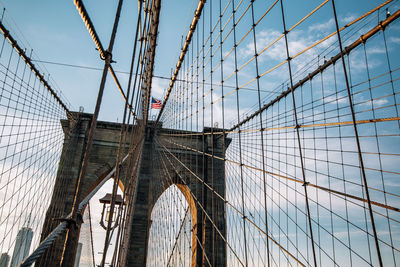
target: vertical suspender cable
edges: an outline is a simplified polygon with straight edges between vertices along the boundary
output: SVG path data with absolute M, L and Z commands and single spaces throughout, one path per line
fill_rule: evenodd
M 88 135 L 88 139 L 86 149 L 84 156 L 75 194 L 72 210 L 72 217 L 71 219 L 74 224 L 70 223 L 68 229 L 61 261 L 61 266 L 70 266 L 75 257 L 75 247 L 73 244 L 78 231 L 81 220 L 78 213 L 78 207 L 81 193 L 81 189 L 88 164 L 92 144 L 98 116 L 101 104 L 107 76 L 107 72 L 112 60 L 112 53 L 122 5 L 123 0 L 119 0 L 118 6 L 114 22 L 114 24 L 110 40 L 109 47 L 105 54 L 105 62 L 97 99 L 95 109 L 91 123 L 90 129 Z M 79 11 L 79 7 L 83 7 L 83 3 L 79 0 L 75 0 L 74 2 Z
M 352 97 L 350 89 L 349 81 L 345 62 L 344 58 L 343 47 L 340 33 L 335 4 L 335 0 L 332 0 L 332 6 L 335 22 L 335 24 L 337 31 L 338 42 L 340 50 L 344 76 L 345 78 L 347 93 L 352 119 L 355 137 L 355 140 L 357 145 L 357 149 L 359 160 L 361 174 L 367 199 L 368 207 L 373 233 L 379 264 L 382 267 L 383 263 L 381 254 L 379 244 L 373 213 L 367 181 L 365 170 L 364 163 L 361 150 L 361 146 L 359 138 L 356 120 Z
M 287 33 L 284 10 L 283 5 L 283 0 L 281 0 L 281 10 L 285 41 L 287 60 L 289 75 L 292 100 L 294 116 L 296 127 L 297 141 L 298 147 L 301 166 L 302 175 L 304 184 L 303 184 L 305 195 L 306 206 L 307 212 L 307 218 L 309 226 L 312 251 L 313 256 L 314 266 L 317 267 L 317 261 L 316 257 L 314 240 L 312 226 L 311 215 L 309 201 L 307 186 L 308 184 L 306 180 L 305 169 L 304 164 L 304 160 L 301 142 L 299 125 L 295 99 L 293 88 L 293 81 L 291 65 L 291 60 L 288 43 Z
M 178 75 L 181 66 L 189 45 L 191 42 L 192 37 L 197 25 L 197 23 L 201 15 L 203 8 L 204 5 L 206 1 L 204 0 L 199 0 L 199 2 L 196 10 L 188 33 L 181 51 L 181 53 L 170 83 L 165 96 L 162 107 L 159 113 L 157 118 L 156 123 L 158 123 L 160 119 L 164 109 L 166 103 L 167 103 L 168 99 Z

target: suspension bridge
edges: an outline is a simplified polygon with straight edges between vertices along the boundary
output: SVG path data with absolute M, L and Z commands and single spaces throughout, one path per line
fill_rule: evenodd
M 400 23 L 400 2 L 395 0 L 381 1 L 359 1 L 357 8 L 341 0 L 298 1 L 280 0 L 200 0 L 195 2 L 178 54 L 178 58 L 160 101 L 152 108 L 155 71 L 159 46 L 163 45 L 159 39 L 162 11 L 169 2 L 158 0 L 139 0 L 132 15 L 135 19 L 130 66 L 127 79 L 123 79 L 113 56 L 124 0 L 117 0 L 108 44 L 102 40 L 83 0 L 73 0 L 74 5 L 104 64 L 93 113 L 72 109 L 63 92 L 41 66 L 39 57 L 25 46 L 4 9 L 0 21 L 0 169 L 0 266 L 244 266 L 400 266 Z M 105 89 L 122 98 L 122 121 L 116 122 L 99 120 Z M 100 223 L 93 220 L 94 198 L 103 189 L 109 193 L 100 200 L 102 209 Z M 101 230 L 101 239 L 95 234 Z

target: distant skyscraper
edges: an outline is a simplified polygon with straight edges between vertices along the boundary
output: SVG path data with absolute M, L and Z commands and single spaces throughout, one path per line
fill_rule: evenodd
M 17 235 L 16 241 L 10 267 L 16 267 L 21 263 L 23 259 L 27 257 L 29 253 L 31 242 L 32 242 L 33 232 L 31 228 L 24 227 L 19 230 L 19 231 Z
M 0 257 L 0 267 L 7 267 L 10 259 L 10 256 L 6 253 L 2 253 Z
M 79 267 L 80 260 L 82 248 L 82 243 L 78 243 L 77 251 L 76 254 L 74 267 Z

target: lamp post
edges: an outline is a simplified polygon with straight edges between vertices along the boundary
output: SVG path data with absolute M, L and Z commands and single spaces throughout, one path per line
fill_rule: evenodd
M 98 201 L 103 204 L 103 207 L 101 217 L 100 224 L 103 228 L 103 229 L 107 230 L 107 224 L 104 222 L 108 222 L 108 221 L 110 217 L 110 208 L 112 195 L 108 193 Z M 114 225 L 112 225 L 110 230 L 115 229 L 118 225 L 119 217 L 121 213 L 120 211 L 123 207 L 124 203 L 125 204 L 121 196 L 122 195 L 117 194 L 115 198 L 115 206 L 117 207 L 114 212 L 115 214 L 116 212 L 118 216 L 115 220 L 113 219 Z M 114 214 L 113 214 L 112 218 L 115 218 Z M 106 216 L 105 214 L 106 211 Z

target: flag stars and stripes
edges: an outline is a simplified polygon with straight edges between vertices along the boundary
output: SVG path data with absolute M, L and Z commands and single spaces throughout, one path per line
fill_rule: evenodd
M 162 108 L 162 104 L 161 100 L 155 99 L 157 98 L 152 97 L 151 104 L 151 108 L 154 109 L 160 109 Z

